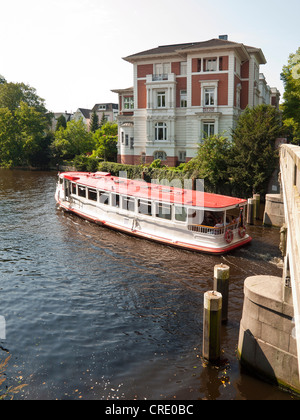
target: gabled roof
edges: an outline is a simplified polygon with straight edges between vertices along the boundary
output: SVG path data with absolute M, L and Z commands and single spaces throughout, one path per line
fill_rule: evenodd
M 261 50 L 257 48 L 252 47 L 248 47 L 241 43 L 237 43 L 232 41 L 221 39 L 215 38 L 207 41 L 187 43 L 181 44 L 165 45 L 137 53 L 124 58 L 124 60 L 133 63 L 139 60 L 147 57 L 152 58 L 156 56 L 175 55 L 185 55 L 189 53 L 195 52 L 199 50 L 209 50 L 226 49 L 230 48 L 239 49 L 242 55 L 249 58 L 249 53 L 256 53 L 261 64 L 265 64 L 266 60 Z
M 91 110 L 90 109 L 78 108 L 78 111 L 76 112 L 80 111 L 85 118 L 89 119 L 90 117 Z

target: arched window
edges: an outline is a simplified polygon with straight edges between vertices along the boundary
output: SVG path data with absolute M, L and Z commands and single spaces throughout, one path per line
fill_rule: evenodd
M 155 139 L 156 141 L 160 141 L 167 140 L 167 124 L 162 122 L 160 122 L 155 124 Z
M 154 154 L 154 160 L 161 159 L 159 160 L 165 161 L 167 158 L 167 154 L 163 151 L 156 151 Z

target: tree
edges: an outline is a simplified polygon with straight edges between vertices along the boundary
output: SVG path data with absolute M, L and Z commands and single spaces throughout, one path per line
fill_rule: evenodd
M 2 84 L 6 83 L 6 79 L 1 75 L 0 76 L 0 84 Z
M 225 193 L 225 184 L 229 182 L 228 165 L 231 143 L 229 139 L 221 135 L 213 135 L 204 139 L 203 142 L 199 146 L 197 156 L 188 162 L 185 166 L 185 171 L 189 172 L 192 178 L 204 179 L 205 187 L 206 191 L 217 193 Z
M 103 111 L 100 123 L 100 128 L 104 125 L 106 124 L 107 120 L 104 113 Z
M 268 182 L 271 175 L 278 165 L 278 153 L 275 148 L 275 140 L 282 135 L 282 128 L 280 112 L 270 105 L 263 104 L 252 108 L 247 107 L 239 119 L 237 126 L 232 133 L 233 143 L 230 168 L 229 168 L 236 195 L 240 195 L 246 198 L 252 195 L 253 191 L 265 195 Z
M 96 145 L 95 149 L 93 153 L 93 157 L 101 158 L 107 161 L 116 161 L 117 156 L 118 124 L 108 122 L 99 129 L 94 133 L 94 138 Z
M 42 115 L 34 108 L 29 106 L 25 103 L 21 101 L 19 108 L 13 112 L 7 108 L 0 108 L 0 164 L 7 167 L 20 166 L 40 166 L 39 156 L 41 158 L 48 145 L 44 142 L 45 138 L 45 134 L 48 124 L 46 117 Z M 45 163 L 44 157 L 42 162 Z
M 297 144 L 299 144 L 300 136 L 300 47 L 296 53 L 289 56 L 288 64 L 284 66 L 281 75 L 281 79 L 284 85 L 285 91 L 283 96 L 284 102 L 281 106 L 283 113 L 283 121 L 286 128 L 286 134 L 290 142 Z
M 79 121 L 72 121 L 68 122 L 65 129 L 62 127 L 54 133 L 55 138 L 51 146 L 54 157 L 56 161 L 67 160 L 73 159 L 76 155 L 87 154 L 91 154 L 95 147 L 95 141 L 93 137 L 93 134 L 88 132 L 86 126 L 81 118 Z
M 57 119 L 57 123 L 56 126 L 55 131 L 58 131 L 62 126 L 65 129 L 67 125 L 66 119 L 64 115 L 62 115 Z
M 36 90 L 28 85 L 21 83 L 6 83 L 8 82 L 0 84 L 0 107 L 8 108 L 9 110 L 14 111 L 19 107 L 21 102 L 25 102 L 28 106 L 33 107 L 39 112 L 44 115 L 49 114 L 45 106 L 45 101 L 37 95 Z
M 90 126 L 90 131 L 94 133 L 99 129 L 99 118 L 95 111 L 94 110 L 91 117 Z

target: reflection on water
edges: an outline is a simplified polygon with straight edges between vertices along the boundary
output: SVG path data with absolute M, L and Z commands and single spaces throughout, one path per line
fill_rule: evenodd
M 288 395 L 241 372 L 236 356 L 236 352 L 243 301 L 243 282 L 247 276 L 259 274 L 282 275 L 275 259 L 280 259 L 278 230 L 254 226 L 250 228 L 254 241 L 246 247 L 225 256 L 212 256 L 180 250 L 124 235 L 92 224 L 72 215 L 65 214 L 55 206 L 54 197 L 56 177 L 51 173 L 0 170 L 0 310 L 6 321 L 6 340 L 0 343 L 12 356 L 7 374 L 7 385 L 22 381 L 29 385 L 17 395 L 16 399 L 140 399 L 290 399 Z M 213 285 L 213 266 L 222 262 L 230 265 L 230 299 L 228 323 L 222 327 L 222 364 L 217 368 L 209 365 L 201 358 L 203 295 Z

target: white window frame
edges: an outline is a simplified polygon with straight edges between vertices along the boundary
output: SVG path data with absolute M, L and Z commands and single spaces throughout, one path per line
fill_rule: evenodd
M 216 125 L 215 121 L 210 121 L 212 122 L 206 121 L 204 121 L 202 125 L 202 130 L 203 134 L 202 138 L 204 138 L 204 139 L 216 134 Z
M 167 141 L 167 124 L 163 122 L 159 122 L 155 124 L 155 141 Z
M 215 57 L 209 57 L 211 58 L 206 58 L 204 59 L 205 67 L 205 72 L 216 72 L 218 67 L 218 59 Z
M 132 97 L 124 97 L 123 103 L 123 107 L 125 110 L 129 110 L 134 109 L 134 98 Z
M 178 155 L 179 159 L 179 162 L 184 163 L 186 162 L 186 151 L 179 151 Z
M 203 108 L 210 108 L 208 107 L 216 108 L 218 105 L 218 85 L 219 81 L 217 80 L 213 80 L 209 81 L 200 81 L 201 87 L 201 104 Z M 206 94 L 208 94 L 209 100 L 210 105 L 206 105 Z M 214 105 L 212 105 L 212 97 L 213 99 Z M 213 92 L 214 89 L 214 94 Z
M 187 62 L 180 62 L 180 75 L 187 75 Z
M 160 159 L 160 160 L 164 161 L 167 159 L 167 155 L 166 152 L 162 151 L 156 151 L 156 153 L 155 151 L 153 155 L 154 159 L 155 160 Z
M 180 107 L 182 108 L 186 108 L 187 106 L 187 91 L 185 90 L 181 90 L 180 93 Z
M 166 91 L 158 91 L 157 94 L 157 108 L 166 108 Z
M 215 105 L 215 88 L 213 87 L 205 87 L 204 90 L 204 106 L 206 107 L 210 106 L 214 107 Z

